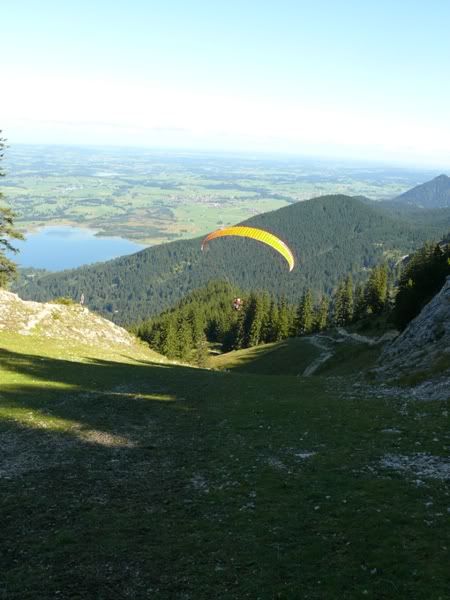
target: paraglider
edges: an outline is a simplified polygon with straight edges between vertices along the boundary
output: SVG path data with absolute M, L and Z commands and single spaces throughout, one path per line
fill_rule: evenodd
M 274 235 L 261 229 L 244 226 L 235 226 L 217 230 L 207 235 L 203 241 L 201 247 L 202 251 L 209 241 L 219 237 L 232 236 L 244 237 L 254 239 L 271 247 L 284 257 L 289 266 L 289 272 L 293 269 L 295 264 L 295 260 L 291 250 L 289 248 L 284 242 Z
M 241 310 L 242 306 L 243 306 L 244 302 L 241 298 L 237 297 L 238 298 L 234 298 L 232 305 L 233 309 L 237 311 Z

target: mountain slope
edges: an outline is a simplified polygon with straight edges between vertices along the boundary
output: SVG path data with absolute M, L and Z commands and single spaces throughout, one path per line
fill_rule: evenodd
M 450 177 L 443 174 L 430 181 L 426 182 L 411 189 L 395 198 L 394 201 L 396 204 L 400 204 L 420 207 L 429 209 L 434 208 L 450 208 Z
M 21 342 L 22 347 L 38 344 L 50 344 L 54 341 L 60 345 L 60 352 L 64 353 L 63 349 L 73 345 L 100 352 L 124 353 L 143 359 L 158 361 L 167 361 L 164 357 L 149 349 L 123 328 L 77 304 L 69 305 L 61 303 L 43 303 L 22 300 L 18 295 L 0 289 L 0 335 L 3 339 L 7 336 L 16 336 Z
M 297 263 L 292 273 L 288 272 L 283 260 L 270 249 L 251 240 L 229 238 L 214 240 L 205 252 L 200 252 L 200 239 L 174 242 L 146 249 L 136 254 L 104 263 L 36 278 L 28 281 L 20 290 L 22 297 L 39 300 L 46 300 L 58 296 L 77 298 L 84 292 L 88 306 L 121 323 L 129 323 L 159 312 L 172 305 L 190 291 L 204 285 L 212 279 L 224 279 L 244 289 L 264 289 L 296 301 L 304 287 L 310 287 L 317 292 L 330 292 L 338 280 L 349 272 L 353 272 L 356 279 L 364 275 L 364 270 L 387 256 L 406 254 L 430 236 L 435 228 L 406 223 L 359 199 L 340 195 L 322 197 L 299 203 L 249 219 L 245 223 L 251 226 L 264 228 L 280 236 L 293 250 Z
M 12 599 L 173 598 L 195 599 L 290 598 L 312 598 L 430 598 L 447 598 L 450 581 L 448 565 L 448 486 L 450 467 L 446 445 L 449 402 L 414 402 L 367 395 L 363 389 L 349 387 L 347 378 L 300 377 L 216 372 L 131 357 L 130 351 L 70 346 L 63 340 L 1 332 L 0 337 L 0 502 L 2 521 L 0 545 L 3 597 Z M 412 565 L 419 576 L 410 576 Z

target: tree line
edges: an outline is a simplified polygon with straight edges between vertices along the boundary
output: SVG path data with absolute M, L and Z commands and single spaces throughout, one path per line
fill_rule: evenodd
M 450 233 L 441 243 L 427 243 L 420 249 L 408 258 L 399 277 L 395 302 L 392 313 L 392 320 L 399 329 L 404 329 L 411 320 L 418 315 L 422 309 L 442 287 L 445 281 L 446 277 L 450 276 Z
M 304 290 L 297 303 L 288 302 L 284 297 L 276 298 L 264 291 L 255 291 L 242 296 L 238 288 L 226 282 L 219 281 L 213 282 L 189 295 L 175 307 L 154 318 L 146 320 L 131 329 L 153 348 L 170 358 L 206 365 L 210 347 L 225 352 L 283 340 L 289 337 L 297 337 L 321 332 L 332 327 L 344 327 L 355 323 L 368 322 L 382 315 L 394 326 L 402 330 L 442 286 L 446 276 L 450 276 L 450 245 L 445 241 L 439 244 L 427 243 L 416 253 L 408 257 L 404 264 L 390 265 L 382 263 L 369 270 L 366 281 L 355 285 L 351 274 L 340 280 L 331 296 L 315 294 L 311 287 Z M 237 296 L 244 297 L 241 310 L 233 310 L 233 298 Z
M 243 296 L 243 304 L 240 310 L 233 309 L 233 298 L 241 295 L 236 287 L 221 281 L 214 282 L 188 296 L 175 307 L 154 318 L 146 320 L 131 329 L 156 350 L 169 357 L 187 361 L 192 360 L 198 364 L 205 364 L 208 353 L 208 344 L 215 345 L 223 352 L 245 348 L 261 344 L 280 341 L 286 338 L 312 334 L 323 331 L 333 326 L 345 326 L 367 316 L 381 314 L 388 305 L 390 294 L 390 270 L 385 263 L 372 269 L 366 283 L 355 286 L 351 275 L 340 281 L 332 296 L 316 295 L 311 288 L 305 289 L 297 303 L 288 302 L 284 297 L 276 298 L 264 291 L 255 291 Z

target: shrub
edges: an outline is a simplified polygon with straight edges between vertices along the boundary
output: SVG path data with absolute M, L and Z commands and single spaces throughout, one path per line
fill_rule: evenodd
M 72 306 L 76 304 L 76 303 L 72 298 L 66 297 L 59 297 L 53 300 L 54 305 L 55 304 L 59 304 L 63 305 Z

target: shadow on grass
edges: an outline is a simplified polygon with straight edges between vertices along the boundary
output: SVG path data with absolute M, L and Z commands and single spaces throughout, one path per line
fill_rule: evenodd
M 130 382 L 151 383 L 152 379 L 162 380 L 167 379 L 167 375 L 163 373 L 170 369 L 172 375 L 170 380 L 176 382 L 194 378 L 201 378 L 210 371 L 182 365 L 155 362 L 133 358 L 133 363 L 122 363 L 96 358 L 85 358 L 83 362 L 39 356 L 15 352 L 0 348 L 0 364 L 3 370 L 39 379 L 43 382 L 59 383 L 79 389 L 91 388 L 101 382 L 103 387 L 108 383 Z
M 211 455 L 214 438 L 207 435 L 197 407 L 209 394 L 208 390 L 221 376 L 211 372 L 176 365 L 152 363 L 130 364 L 94 359 L 82 363 L 9 351 L 0 349 L 0 416 L 0 505 L 2 516 L 0 598 L 53 598 L 58 593 L 67 598 L 150 597 L 160 584 L 175 598 L 186 586 L 172 575 L 170 565 L 191 556 L 193 543 L 186 532 L 195 520 L 183 498 L 198 494 L 192 486 L 189 473 Z
M 253 566 L 254 527 L 240 510 L 249 490 L 241 472 L 241 462 L 229 462 L 241 439 L 229 422 L 236 418 L 236 427 L 249 438 L 241 452 L 242 465 L 252 465 L 262 451 L 254 448 L 253 435 L 258 449 L 266 447 L 266 429 L 260 428 L 260 403 L 270 400 L 269 417 L 280 410 L 274 400 L 279 392 L 277 378 L 268 379 L 262 391 L 254 376 L 232 377 L 228 374 L 175 365 L 146 362 L 127 364 L 91 358 L 82 363 L 0 349 L 0 510 L 2 515 L 0 597 L 45 600 L 57 597 L 84 599 L 135 598 L 201 598 L 226 597 L 239 572 L 229 560 L 230 552 L 236 552 L 247 576 Z M 215 481 L 232 485 L 232 490 L 207 488 Z M 237 520 L 236 535 L 225 536 L 224 531 Z M 270 547 L 262 560 L 269 566 L 272 562 Z M 228 562 L 230 567 L 223 571 L 215 568 Z M 285 490 L 274 476 L 276 489 Z M 290 409 L 281 409 L 287 420 Z
M 22 427 L 68 432 L 79 427 L 100 429 L 111 434 L 123 435 L 129 427 L 136 427 L 156 411 L 169 410 L 173 417 L 174 412 L 190 412 L 189 400 L 202 398 L 205 389 L 212 385 L 215 373 L 182 366 L 155 363 L 127 364 L 93 358 L 83 363 L 13 352 L 0 348 L 0 363 L 3 372 L 13 374 L 13 380 L 9 382 L 6 376 L 0 384 L 0 424 L 6 421 L 20 423 Z
M 374 579 L 361 566 L 361 557 L 378 567 L 383 555 L 387 566 L 395 562 L 387 553 L 405 554 L 404 539 L 417 539 L 417 504 L 405 509 L 412 490 L 391 478 L 375 481 L 341 469 L 358 449 L 355 466 L 360 464 L 359 449 L 372 440 L 373 413 L 355 403 L 337 404 L 320 392 L 321 383 L 290 378 L 234 376 L 174 365 L 119 363 L 95 359 L 82 363 L 4 351 L 0 355 L 3 372 L 13 377 L 0 383 L 0 481 L 1 537 L 0 598 L 23 600 L 66 598 L 85 600 L 172 598 L 298 598 L 298 589 L 306 589 L 305 596 L 317 597 L 317 579 L 329 586 L 320 598 L 357 597 Z M 404 557 L 404 570 L 423 556 L 424 542 L 433 550 L 432 577 L 424 581 L 423 592 L 402 583 L 409 579 L 393 574 L 399 597 L 425 597 L 430 588 L 445 598 L 444 586 L 448 573 L 443 533 L 434 546 L 427 538 Z M 391 505 L 394 498 L 399 515 L 413 514 L 391 538 L 392 522 L 376 511 L 381 501 Z M 310 461 L 298 463 L 295 452 L 317 449 Z M 393 591 L 378 588 L 374 588 L 375 597 L 390 598 Z M 436 533 L 427 526 L 419 534 L 436 537 Z M 369 503 L 367 509 L 359 514 L 360 506 Z M 298 569 L 300 551 L 303 568 Z
M 169 504 L 179 495 L 185 493 L 186 481 L 180 474 L 186 466 L 187 456 L 202 450 L 202 444 L 190 442 L 196 437 L 197 421 L 187 408 L 188 378 L 194 390 L 205 385 L 205 373 L 183 367 L 155 364 L 127 364 L 95 359 L 81 363 L 0 349 L 0 503 L 2 516 L 0 598 L 53 598 L 58 593 L 63 597 L 89 598 L 126 597 L 131 588 L 135 597 L 158 585 L 166 573 L 161 554 L 168 563 L 178 558 L 178 550 L 171 550 L 176 527 L 183 529 L 175 509 L 172 520 L 163 520 Z

